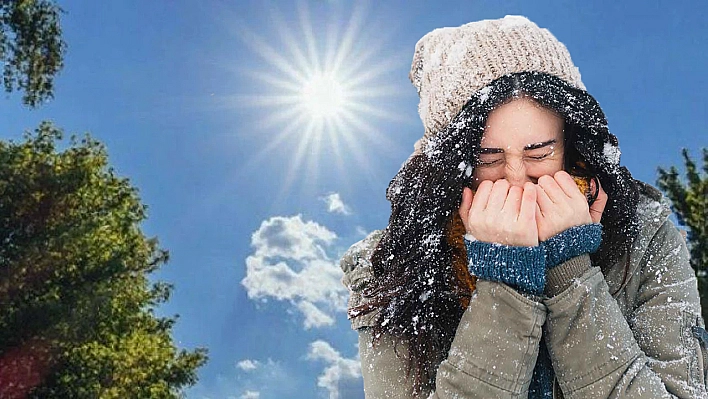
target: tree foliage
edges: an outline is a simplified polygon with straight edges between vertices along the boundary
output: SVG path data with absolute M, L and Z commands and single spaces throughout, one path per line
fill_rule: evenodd
M 33 108 L 53 97 L 54 77 L 63 66 L 63 57 L 66 46 L 63 40 L 59 17 L 61 10 L 54 0 L 0 0 L 0 60 L 3 64 L 2 83 L 8 93 L 18 90 L 23 91 L 23 102 Z
M 697 274 L 704 319 L 708 320 L 708 278 L 708 148 L 702 148 L 703 162 L 702 171 L 699 170 L 696 164 L 691 158 L 687 149 L 682 149 L 682 155 L 684 160 L 686 181 L 680 178 L 678 170 L 672 165 L 668 170 L 661 168 L 658 169 L 659 177 L 657 183 L 660 189 L 665 192 L 672 204 L 672 208 L 680 225 L 687 227 L 687 240 L 691 255 L 691 265 Z
M 109 165 L 105 147 L 88 136 L 81 140 L 72 138 L 68 145 L 62 141 L 62 132 L 46 121 L 22 142 L 0 142 L 0 305 L 0 397 L 65 398 L 179 398 L 183 388 L 196 383 L 196 371 L 206 360 L 206 350 L 177 350 L 170 335 L 175 319 L 156 317 L 154 307 L 168 299 L 172 286 L 161 282 L 151 283 L 147 276 L 168 260 L 168 253 L 160 248 L 156 240 L 144 237 L 139 225 L 146 217 L 146 209 L 128 179 L 117 177 Z

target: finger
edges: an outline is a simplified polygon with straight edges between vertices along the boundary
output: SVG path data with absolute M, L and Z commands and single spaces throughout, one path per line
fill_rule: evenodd
M 598 181 L 598 194 L 597 198 L 590 207 L 589 212 L 590 210 L 590 215 L 593 223 L 600 223 L 602 215 L 606 206 L 608 200 L 608 196 L 601 186 L 600 187 Z
M 526 221 L 534 221 L 538 207 L 537 202 L 537 193 L 538 191 L 535 185 L 527 181 L 524 185 L 524 187 L 520 207 L 519 216 L 519 220 Z
M 472 201 L 471 207 L 469 213 L 477 214 L 485 209 L 488 199 L 493 187 L 493 182 L 486 180 L 480 183 L 475 192 L 473 196 Z
M 545 215 L 553 209 L 555 205 L 553 201 L 549 197 L 545 190 L 541 187 L 537 185 L 537 202 L 540 212 Z
M 538 203 L 536 205 L 535 212 L 535 216 L 537 223 L 545 218 L 544 217 L 544 216 Z M 540 191 L 537 187 L 537 195 Z
M 471 206 L 474 194 L 473 194 L 471 189 L 467 187 L 463 188 L 462 198 L 460 206 L 461 216 L 463 209 L 465 215 L 468 213 Z
M 498 212 L 502 210 L 510 187 L 510 185 L 506 179 L 500 179 L 495 181 L 487 202 L 486 209 L 493 212 Z
M 505 200 L 503 208 L 503 212 L 507 212 L 512 215 L 516 218 L 518 215 L 520 210 L 523 191 L 522 187 L 514 186 L 509 188 L 508 194 Z
M 538 180 L 538 184 L 543 190 L 547 195 L 550 200 L 555 204 L 566 202 L 567 196 L 565 193 L 560 187 L 556 181 L 552 176 L 548 175 L 543 175 Z
M 539 242 L 545 241 L 549 238 L 545 236 L 545 230 L 548 229 L 544 227 L 550 222 L 546 221 L 546 216 L 542 213 L 541 208 L 537 205 L 535 211 L 535 221 L 537 230 L 538 238 Z M 537 191 L 540 192 L 540 190 L 537 186 Z
M 473 194 L 470 188 L 464 187 L 462 195 L 462 200 L 461 204 L 459 208 L 459 214 L 462 220 L 465 227 L 466 231 L 468 230 L 468 221 L 469 213 L 472 203 L 473 198 Z
M 559 171 L 554 174 L 555 180 L 559 186 L 564 192 L 568 197 L 577 199 L 581 197 L 585 200 L 585 195 L 578 188 L 578 186 L 573 179 L 567 172 L 563 171 Z

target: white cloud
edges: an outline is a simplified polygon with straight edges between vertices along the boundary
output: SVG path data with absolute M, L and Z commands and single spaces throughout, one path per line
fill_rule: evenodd
M 345 358 L 328 343 L 322 340 L 318 340 L 311 343 L 307 357 L 311 360 L 320 360 L 325 362 L 326 366 L 322 373 L 318 377 L 318 386 L 326 389 L 329 393 L 329 399 L 343 399 L 357 397 L 361 397 L 361 368 L 359 359 L 353 359 Z
M 191 398 L 210 399 L 277 398 L 296 398 L 302 389 L 301 375 L 288 366 L 281 360 L 267 359 L 261 360 L 251 360 L 258 368 L 244 373 L 235 361 L 232 368 L 222 369 L 214 374 L 208 383 L 195 385 L 187 391 L 187 397 Z
M 338 193 L 332 193 L 322 198 L 325 203 L 327 204 L 327 208 L 328 212 L 334 213 L 338 213 L 344 215 L 350 215 L 351 211 L 350 207 L 345 204 Z
M 237 363 L 237 367 L 244 371 L 250 371 L 254 370 L 260 366 L 260 364 L 258 361 L 247 359 L 243 359 L 245 360 L 240 361 Z
M 330 316 L 322 311 L 310 302 L 306 301 L 302 301 L 297 304 L 298 309 L 303 313 L 305 317 L 304 324 L 305 328 L 309 329 L 313 327 L 321 327 L 335 324 L 334 323 L 334 319 Z
M 301 261 L 326 258 L 326 254 L 322 245 L 329 245 L 336 238 L 336 234 L 315 222 L 311 221 L 304 222 L 299 214 L 292 217 L 276 216 L 262 222 L 261 226 L 252 236 L 251 243 L 256 249 L 255 257 L 281 257 Z
M 246 289 L 249 298 L 262 300 L 273 299 L 290 302 L 294 308 L 305 316 L 304 324 L 305 328 L 328 326 L 334 324 L 333 311 L 346 311 L 347 290 L 341 283 L 342 272 L 336 261 L 329 258 L 327 254 L 337 236 L 325 227 L 313 221 L 303 221 L 300 215 L 290 217 L 276 216 L 263 221 L 257 231 L 253 233 L 251 242 L 254 252 L 246 258 L 246 276 L 241 282 Z
M 259 399 L 260 397 L 260 392 L 256 391 L 246 390 L 240 398 L 241 399 Z

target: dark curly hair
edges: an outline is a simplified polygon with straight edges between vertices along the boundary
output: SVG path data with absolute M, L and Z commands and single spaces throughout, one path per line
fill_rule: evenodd
M 591 256 L 594 264 L 607 267 L 617 262 L 627 250 L 638 231 L 635 215 L 639 198 L 638 185 L 626 168 L 620 166 L 616 160 L 618 141 L 609 131 L 605 116 L 596 100 L 585 91 L 571 86 L 560 78 L 545 73 L 525 72 L 503 76 L 475 93 L 446 128 L 424 144 L 422 152 L 411 157 L 391 181 L 387 190 L 387 198 L 391 204 L 391 217 L 371 258 L 375 283 L 363 293 L 371 300 L 363 311 L 381 310 L 372 332 L 375 340 L 383 334 L 390 334 L 408 345 L 408 373 L 414 373 L 414 393 L 419 394 L 432 388 L 438 365 L 446 358 L 460 319 L 467 305 L 474 280 L 454 266 L 456 259 L 466 259 L 461 238 L 456 239 L 450 235 L 459 235 L 460 218 L 457 214 L 463 188 L 472 186 L 472 173 L 480 152 L 480 144 L 488 114 L 496 107 L 515 98 L 526 97 L 560 114 L 565 120 L 566 165 L 579 161 L 598 179 L 609 198 L 602 217 L 603 238 L 600 250 Z

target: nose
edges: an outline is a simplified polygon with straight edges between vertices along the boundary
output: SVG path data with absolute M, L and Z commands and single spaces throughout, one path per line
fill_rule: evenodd
M 505 166 L 505 179 L 513 186 L 517 186 L 521 187 L 527 182 L 532 182 L 532 178 L 528 175 L 523 161 L 519 160 L 509 161 Z

